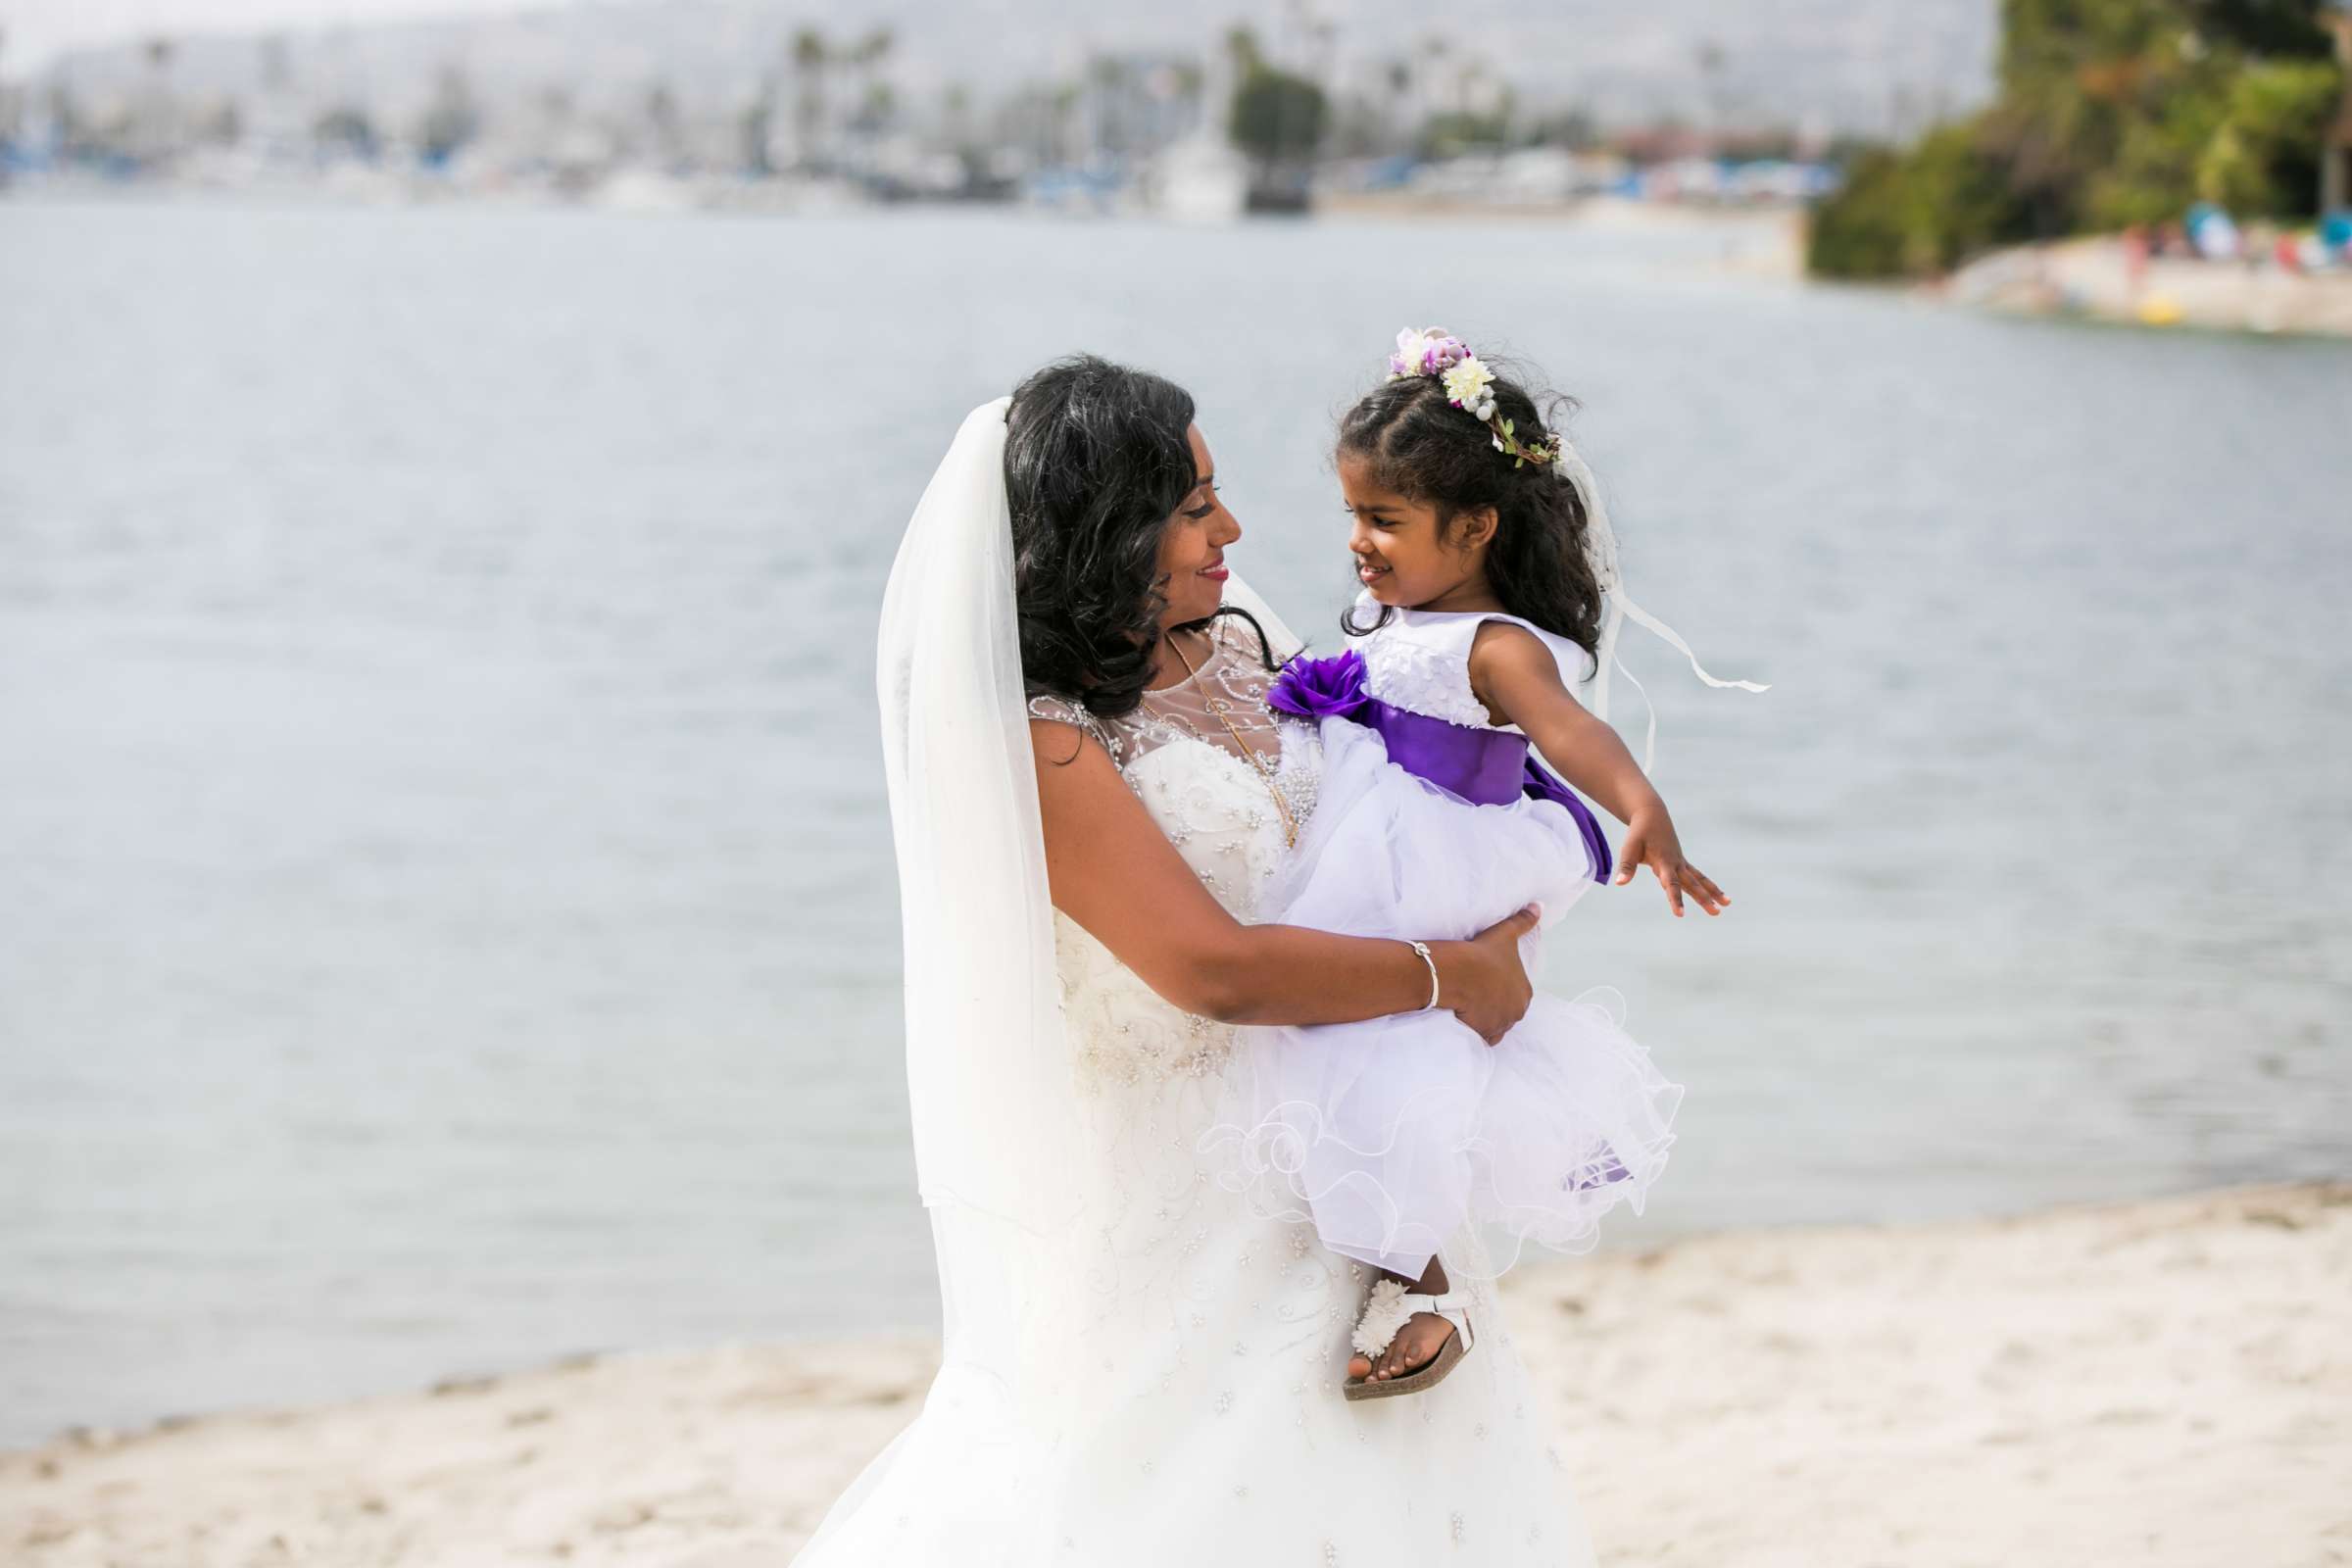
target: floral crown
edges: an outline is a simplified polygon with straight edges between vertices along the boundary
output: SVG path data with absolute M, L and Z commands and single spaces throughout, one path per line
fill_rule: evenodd
M 1400 330 L 1389 362 L 1391 382 L 1412 376 L 1438 377 L 1451 405 L 1472 415 L 1490 427 L 1494 449 L 1514 459 L 1514 468 L 1530 462 L 1544 466 L 1558 462 L 1563 442 L 1556 433 L 1548 432 L 1525 444 L 1516 439 L 1513 420 L 1495 420 L 1496 408 L 1493 392 L 1494 374 L 1465 344 L 1437 327 Z

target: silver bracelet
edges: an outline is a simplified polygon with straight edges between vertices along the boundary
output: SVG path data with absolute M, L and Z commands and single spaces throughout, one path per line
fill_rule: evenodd
M 1439 973 L 1432 954 L 1426 942 L 1414 940 L 1408 944 L 1428 966 L 1431 979 L 1431 989 L 1430 998 L 1423 1010 L 1432 1010 L 1438 1005 L 1440 990 Z

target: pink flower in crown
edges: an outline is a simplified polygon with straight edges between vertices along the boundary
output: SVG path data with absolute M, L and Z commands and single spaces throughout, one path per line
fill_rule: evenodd
M 1405 329 L 1397 335 L 1396 350 L 1390 358 L 1390 380 L 1415 375 L 1439 376 L 1471 355 L 1468 346 L 1445 332 L 1443 328 L 1432 327 L 1425 329 Z

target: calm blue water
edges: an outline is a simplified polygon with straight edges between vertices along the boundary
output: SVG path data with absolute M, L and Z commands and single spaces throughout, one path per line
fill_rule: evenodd
M 329 1397 L 583 1350 L 935 1323 L 927 1230 L 912 1200 L 897 1031 L 895 894 L 870 701 L 872 620 L 897 533 L 959 416 L 1049 355 L 1082 346 L 1151 365 L 1191 386 L 1245 537 L 1234 559 L 1301 627 L 1326 626 L 1350 590 L 1324 444 L 1399 325 L 1432 320 L 1529 357 L 1587 404 L 1574 429 L 1613 495 L 1634 589 L 1724 672 L 1773 681 L 1768 697 L 1704 692 L 1645 638 L 1628 651 L 1664 711 L 1659 775 L 1692 858 L 1737 896 L 1734 915 L 1673 922 L 1653 889 L 1588 900 L 1553 954 L 1555 986 L 1616 983 L 1660 1060 L 1690 1087 L 1673 1171 L 1626 1245 L 1714 1226 L 1952 1215 L 2352 1168 L 2352 860 L 2343 606 L 2352 590 L 2352 346 L 2066 328 L 1722 274 L 1708 232 L 1639 236 L 1537 225 L 1272 224 L 1218 231 L 927 213 L 801 220 L 0 204 L 0 1441 L 204 1408 Z

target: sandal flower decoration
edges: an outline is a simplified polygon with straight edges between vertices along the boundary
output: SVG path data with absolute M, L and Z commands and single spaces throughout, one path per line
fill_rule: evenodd
M 1383 1278 L 1373 1286 L 1363 1312 L 1353 1332 L 1351 1348 L 1369 1358 L 1377 1357 L 1386 1350 L 1414 1313 L 1404 1300 L 1406 1286 L 1394 1278 Z

